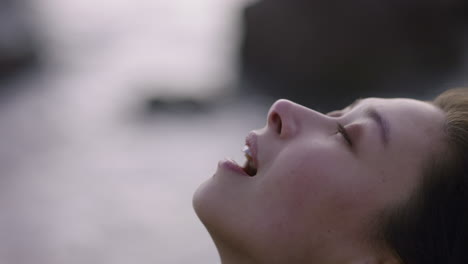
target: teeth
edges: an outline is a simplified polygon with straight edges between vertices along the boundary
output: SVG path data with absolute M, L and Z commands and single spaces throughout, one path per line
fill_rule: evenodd
M 253 160 L 252 153 L 249 147 L 250 146 L 245 145 L 242 150 L 244 152 L 245 156 L 247 159 L 243 167 L 244 171 L 249 175 L 251 176 L 255 176 L 257 173 L 257 168 L 256 168 Z
M 250 149 L 249 146 L 245 145 L 247 146 L 244 146 L 242 150 L 248 158 L 252 158 L 252 154 Z

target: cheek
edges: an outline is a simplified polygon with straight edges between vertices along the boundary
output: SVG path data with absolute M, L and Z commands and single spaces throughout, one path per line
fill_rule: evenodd
M 286 157 L 282 161 L 276 164 L 282 164 L 273 168 L 274 173 L 266 177 L 272 176 L 269 183 L 270 192 L 274 194 L 279 203 L 283 203 L 284 208 L 288 213 L 301 214 L 305 215 L 309 213 L 313 207 L 321 206 L 325 200 L 329 200 L 330 196 L 337 193 L 343 183 L 341 172 L 342 168 L 335 163 L 333 153 L 322 151 L 296 151 L 293 156 L 286 152 L 278 158 Z
M 353 214 L 353 210 L 358 210 L 358 207 L 365 207 L 370 199 L 371 193 L 374 188 L 369 187 L 370 182 L 365 180 L 363 176 L 365 172 L 360 171 L 357 163 L 346 150 L 327 147 L 317 151 L 296 151 L 293 155 L 289 153 L 284 153 L 283 165 L 274 167 L 274 177 L 271 177 L 268 187 L 270 193 L 272 194 L 275 205 L 281 205 L 283 211 L 289 215 L 307 221 L 319 215 L 343 215 Z

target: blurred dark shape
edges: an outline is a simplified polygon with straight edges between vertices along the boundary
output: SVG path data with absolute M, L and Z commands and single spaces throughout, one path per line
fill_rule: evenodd
M 178 114 L 186 115 L 189 114 L 199 114 L 208 112 L 211 108 L 212 104 L 208 102 L 203 101 L 188 97 L 186 98 L 172 98 L 156 97 L 152 97 L 147 99 L 146 104 L 146 110 L 147 114 L 163 113 Z
M 3 84 L 10 80 L 17 78 L 22 73 L 38 66 L 40 48 L 33 28 L 31 16 L 27 11 L 27 2 L 20 0 L 0 0 L 0 83 Z M 10 86 L 6 85 L 0 86 L 0 94 Z
M 244 38 L 241 53 L 241 70 L 244 87 L 254 87 L 274 97 L 284 97 L 325 110 L 341 108 L 357 97 L 380 96 L 409 96 L 421 98 L 456 72 L 462 64 L 463 42 L 468 27 L 466 18 L 467 4 L 462 0 L 357 0 L 353 1 L 325 0 L 320 1 L 302 0 L 264 0 L 247 7 L 244 13 Z

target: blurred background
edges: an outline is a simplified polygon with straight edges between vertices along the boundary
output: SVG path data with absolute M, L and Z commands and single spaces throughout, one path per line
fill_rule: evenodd
M 241 150 L 248 131 L 264 126 L 268 108 L 277 98 L 287 98 L 322 111 L 342 108 L 356 98 L 369 96 L 392 97 L 407 96 L 425 100 L 450 87 L 468 85 L 468 5 L 462 0 L 355 0 L 351 1 L 265 0 L 261 1 L 245 0 L 218 1 L 212 0 L 79 0 L 0 0 L 0 211 L 0 262 L 13 264 L 98 263 L 219 263 L 214 244 L 191 208 L 192 194 L 201 182 L 213 175 L 218 160 L 228 156 L 243 161 Z

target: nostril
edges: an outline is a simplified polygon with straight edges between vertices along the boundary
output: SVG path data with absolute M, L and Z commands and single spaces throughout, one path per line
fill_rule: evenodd
M 281 135 L 282 129 L 282 121 L 280 116 L 275 112 L 273 112 L 272 115 L 272 122 L 275 129 L 278 134 Z

